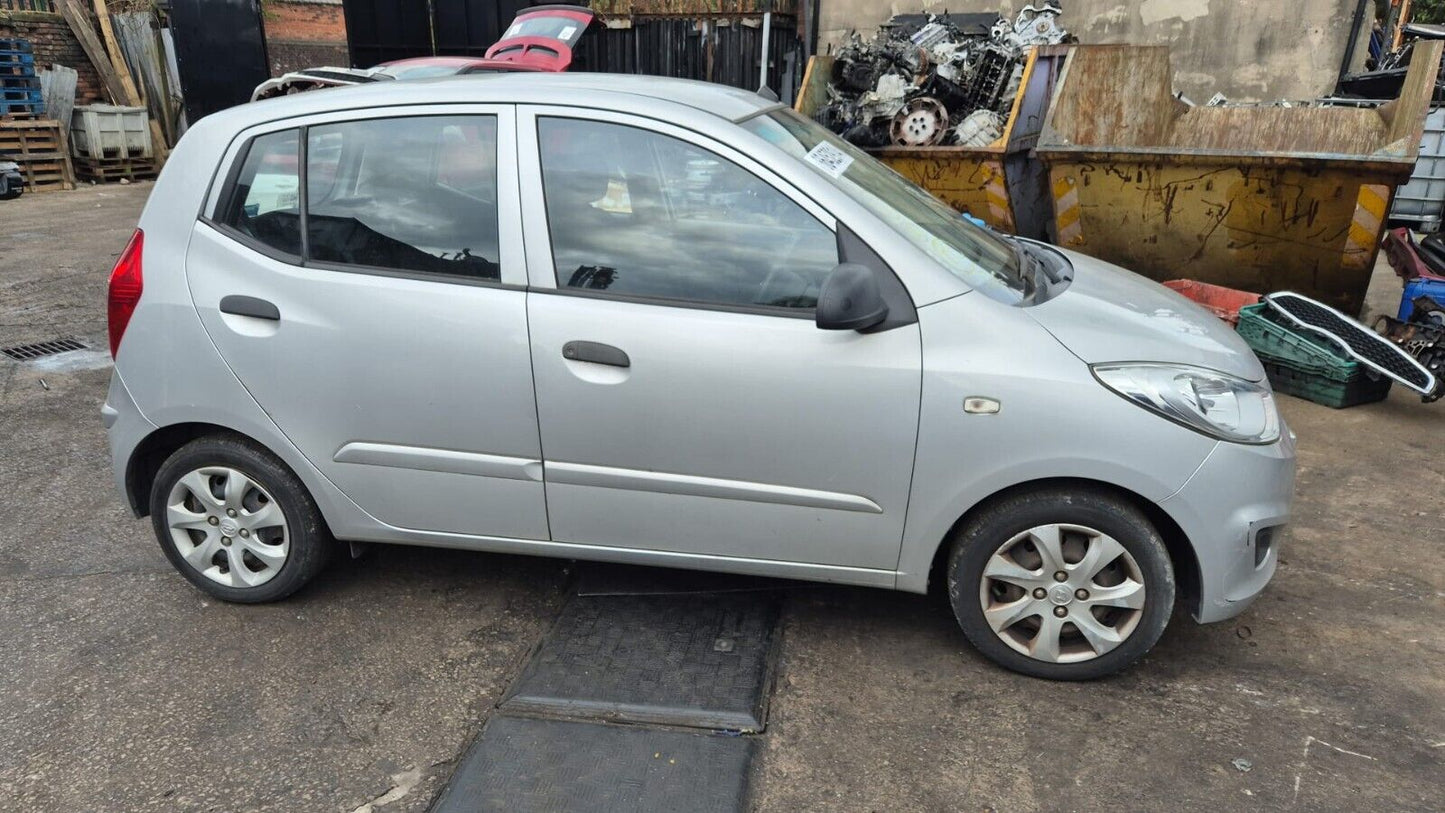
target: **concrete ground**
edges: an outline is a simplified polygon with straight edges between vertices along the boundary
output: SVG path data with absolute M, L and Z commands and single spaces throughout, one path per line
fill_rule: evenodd
M 109 373 L 103 306 L 105 275 L 135 222 L 150 185 L 136 184 L 31 196 L 0 205 L 0 347 L 73 334 L 101 351 L 56 366 L 0 362 L 0 810 L 129 810 L 424 811 L 561 605 L 569 578 L 566 562 L 385 546 L 361 562 L 343 562 L 294 598 L 278 605 L 245 608 L 209 601 L 170 570 L 146 524 L 132 519 L 112 490 L 99 410 Z M 1274 584 L 1257 606 L 1235 621 L 1203 628 L 1178 618 L 1150 657 L 1120 677 L 1088 684 L 1053 684 L 1003 673 L 971 650 L 937 598 L 822 586 L 794 591 L 786 602 L 782 662 L 753 797 L 759 810 L 1437 810 L 1445 763 L 1445 638 L 1440 621 L 1445 605 L 1445 402 L 1428 406 L 1399 390 L 1383 403 L 1338 412 L 1283 396 L 1284 416 L 1301 437 L 1297 517 Z M 1370 294 L 1375 309 L 1391 311 L 1400 286 L 1382 264 Z

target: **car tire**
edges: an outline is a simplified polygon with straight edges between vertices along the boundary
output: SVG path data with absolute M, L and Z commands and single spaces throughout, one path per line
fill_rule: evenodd
M 273 454 L 246 439 L 226 434 L 196 438 L 173 453 L 161 466 L 151 488 L 150 509 L 155 533 L 169 562 L 194 585 L 219 600 L 241 603 L 261 603 L 285 599 L 316 576 L 325 566 L 337 547 L 313 499 L 295 474 Z
M 1135 505 L 1103 489 L 1051 488 L 1012 494 L 984 507 L 953 534 L 947 573 L 948 596 L 955 615 L 967 638 L 981 653 L 1005 668 L 1035 677 L 1058 680 L 1090 680 L 1118 672 L 1141 658 L 1160 639 L 1173 611 L 1176 579 L 1168 552 L 1159 533 Z

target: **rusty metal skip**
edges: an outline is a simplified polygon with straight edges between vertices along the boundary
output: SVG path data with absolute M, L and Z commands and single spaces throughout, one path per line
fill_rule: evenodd
M 1419 48 L 1400 97 L 1376 110 L 1310 107 L 1192 107 L 1174 98 L 1167 47 L 1078 46 L 1067 59 L 1036 152 L 1049 168 L 1057 243 L 1158 279 L 1186 278 L 1251 291 L 1294 290 L 1356 315 L 1361 311 L 1395 185 L 1408 178 L 1415 162 L 1443 45 L 1438 41 Z

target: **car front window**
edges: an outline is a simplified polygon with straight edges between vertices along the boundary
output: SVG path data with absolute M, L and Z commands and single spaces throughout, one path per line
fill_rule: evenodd
M 743 121 L 741 126 L 795 156 L 939 262 L 941 266 L 973 288 L 1001 302 L 1021 304 L 1030 288 L 1020 267 L 1019 255 L 1008 241 L 962 219 L 958 213 L 872 157 L 792 110 L 781 109 Z
M 836 234 L 786 195 L 738 164 L 690 142 L 637 127 L 594 120 L 542 116 L 538 123 L 543 183 L 558 286 L 631 297 L 732 307 L 763 308 L 795 313 L 814 309 L 823 281 L 839 261 Z

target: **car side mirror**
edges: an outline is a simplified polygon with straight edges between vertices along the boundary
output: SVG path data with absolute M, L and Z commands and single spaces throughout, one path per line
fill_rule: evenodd
M 828 330 L 866 330 L 882 323 L 887 317 L 889 309 L 884 300 L 874 271 L 866 266 L 844 262 L 835 267 L 824 280 L 815 310 L 815 320 L 818 328 Z

